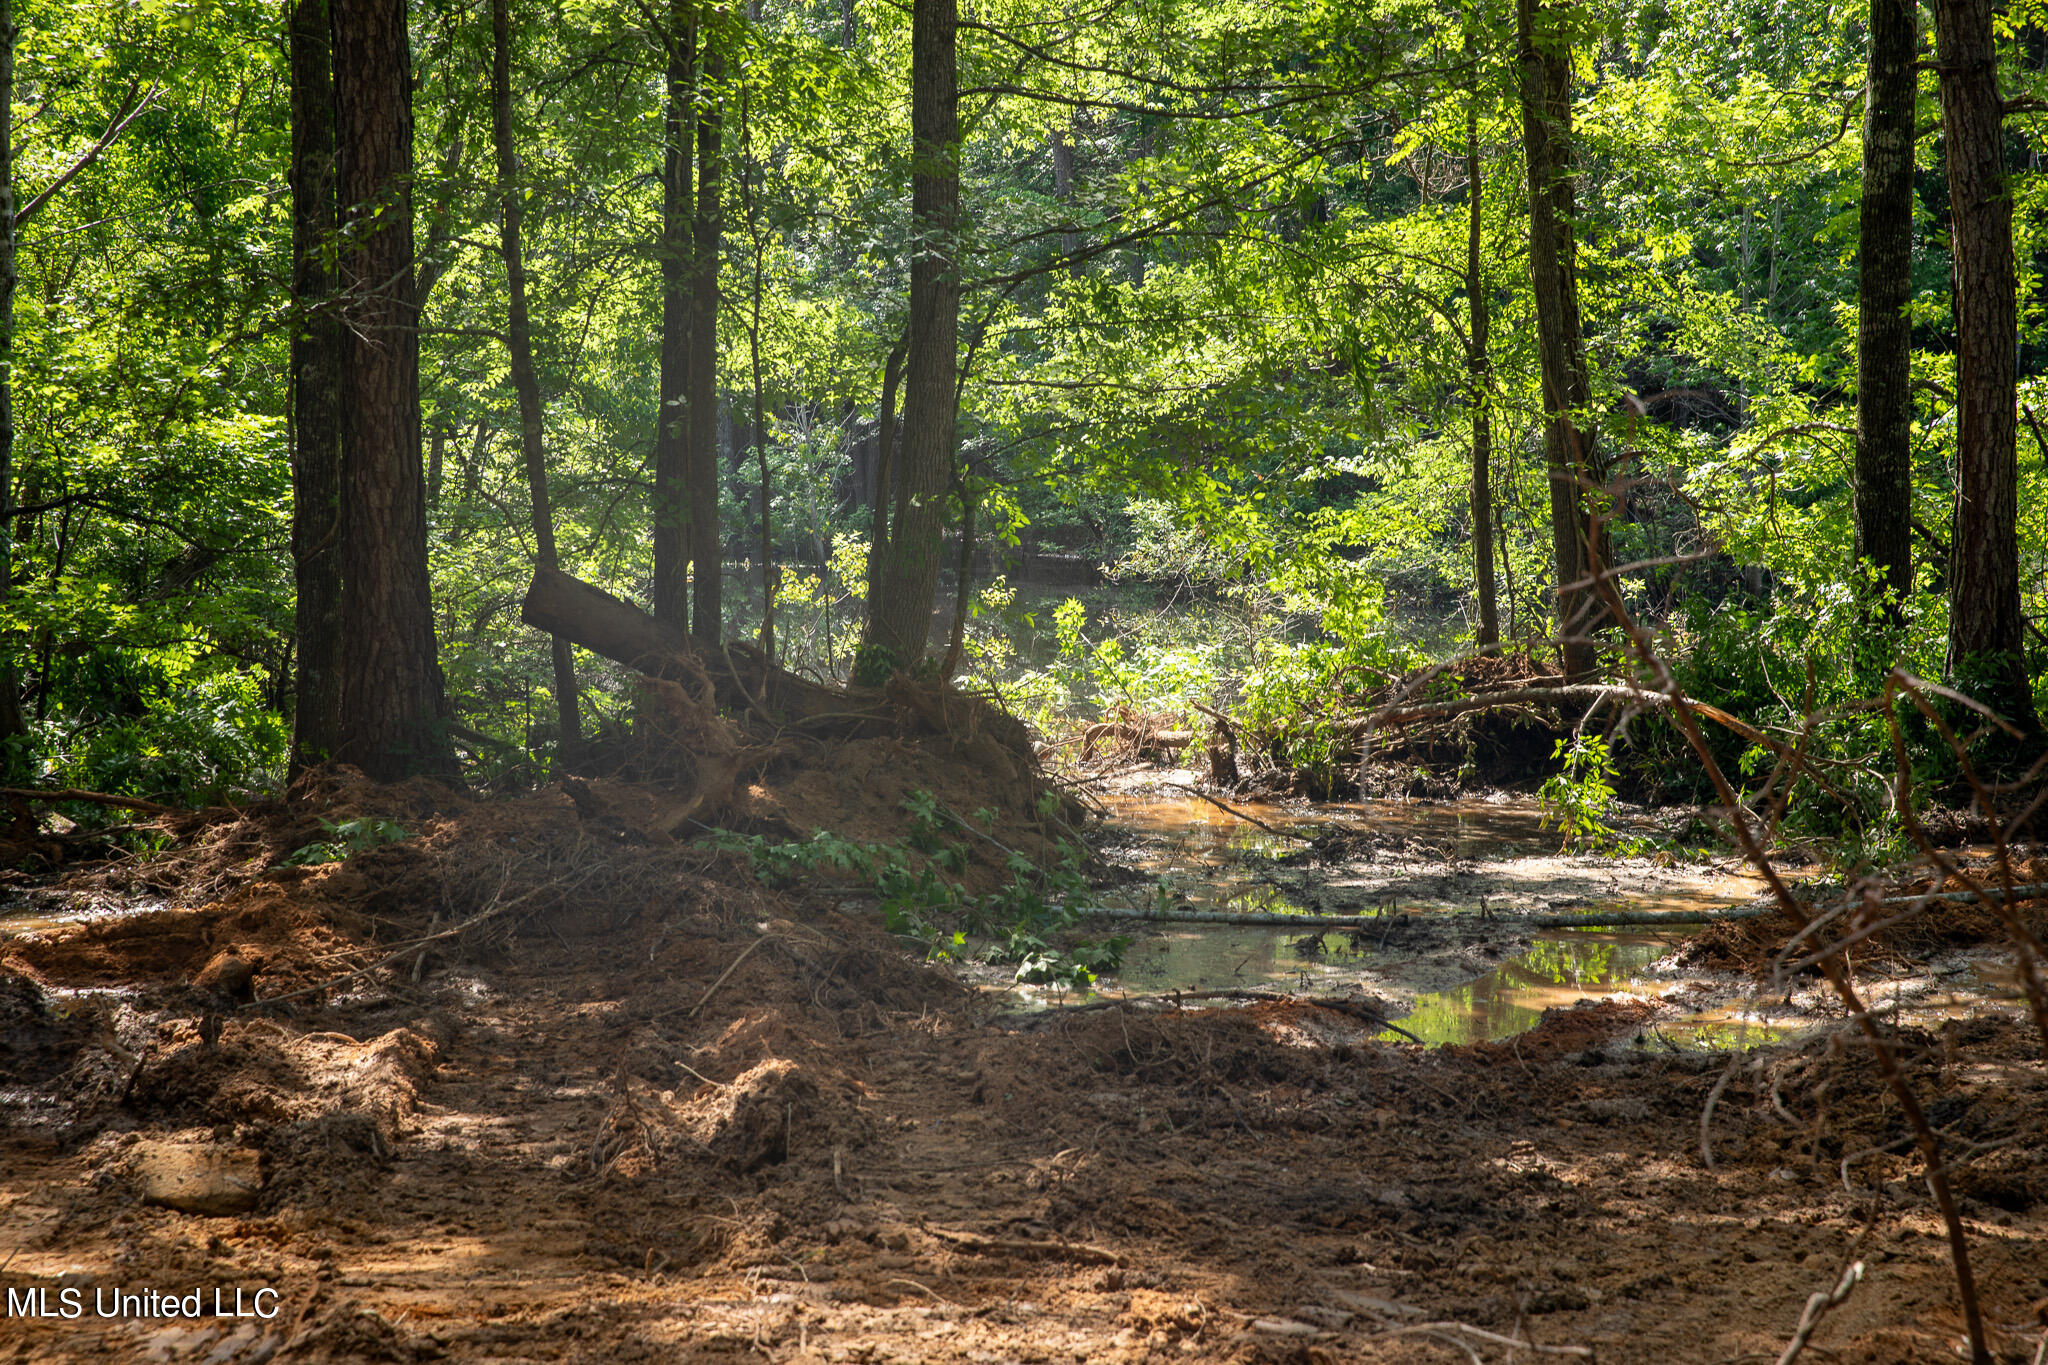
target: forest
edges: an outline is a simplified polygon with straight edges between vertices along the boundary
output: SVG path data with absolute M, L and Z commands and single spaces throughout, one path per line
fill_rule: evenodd
M 2048 729 L 2048 11 L 2030 0 L 1516 0 L 1502 3 L 918 0 L 0 0 L 0 1170 L 0 1344 L 48 1360 L 1016 1360 L 2048 1360 Z M 277 1318 L 91 1308 L 141 1289 L 273 1291 Z

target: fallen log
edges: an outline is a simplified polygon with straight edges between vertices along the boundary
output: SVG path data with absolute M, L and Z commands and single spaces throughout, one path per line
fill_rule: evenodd
M 1692 698 L 1673 699 L 1664 693 L 1627 685 L 1578 683 L 1506 689 L 1438 702 L 1392 706 L 1356 721 L 1351 727 L 1353 734 L 1366 734 L 1373 730 L 1428 719 L 1448 718 L 1469 712 L 1515 705 L 1557 705 L 1611 700 L 1646 706 L 1670 706 L 1674 704 L 1719 723 L 1750 741 L 1774 748 L 1780 744 L 1723 710 Z
M 705 652 L 686 634 L 625 601 L 557 569 L 538 566 L 521 608 L 521 621 L 538 630 L 563 637 L 588 650 L 647 675 L 689 686 L 697 679 L 691 659 L 710 677 L 723 705 L 763 708 L 785 721 L 858 710 L 860 701 L 872 700 L 879 712 L 883 698 L 879 692 L 859 694 L 826 687 L 771 665 L 756 647 L 738 642 Z
M 1623 911 L 1541 914 L 1529 917 L 1529 922 L 1537 928 L 1570 928 L 1708 923 L 1765 917 L 1777 913 L 1777 907 L 1743 905 L 1696 911 Z
M 1390 706 L 1352 723 L 1348 732 L 1361 742 L 1380 729 L 1514 705 L 1593 704 L 1607 699 L 1645 707 L 1670 707 L 1710 720 L 1753 744 L 1766 748 L 1781 758 L 1790 760 L 1823 790 L 1840 801 L 1847 798 L 1798 757 L 1794 748 L 1715 706 L 1687 696 L 1674 697 L 1658 691 L 1628 685 L 1579 683 L 1509 689 L 1433 703 Z
M 1079 913 L 1112 918 L 1182 923 L 1200 923 L 1316 929 L 1377 927 L 1383 929 L 1394 922 L 1395 917 L 1359 915 L 1294 914 L 1262 912 L 1208 911 L 1173 908 L 1134 909 L 1118 907 L 1087 907 Z
M 1083 913 L 1113 918 L 1179 923 L 1199 923 L 1313 929 L 1388 927 L 1396 916 L 1219 911 L 1167 908 L 1088 907 Z M 1500 911 L 1489 911 L 1484 918 L 1507 924 L 1524 924 L 1538 928 L 1568 928 L 1613 925 L 1643 925 L 1701 923 L 1762 917 L 1776 910 L 1745 905 L 1696 911 L 1618 911 L 1575 914 L 1530 914 Z M 1440 914 L 1443 922 L 1470 917 L 1470 911 L 1451 911 Z
M 709 648 L 630 603 L 559 570 L 538 566 L 520 610 L 522 622 L 650 676 L 691 688 L 708 676 L 721 707 L 752 713 L 768 724 L 792 727 L 813 736 L 860 737 L 923 731 L 952 737 L 956 745 L 990 766 L 1003 781 L 1013 780 L 1032 767 L 1030 736 L 1022 723 L 979 695 L 899 674 L 883 688 L 825 686 L 776 666 L 757 647 L 745 642 L 720 643 Z

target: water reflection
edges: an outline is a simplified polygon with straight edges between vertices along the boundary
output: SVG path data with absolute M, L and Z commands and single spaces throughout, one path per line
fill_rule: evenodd
M 1539 939 L 1527 953 L 1463 986 L 1417 997 L 1413 1012 L 1396 1022 L 1426 1042 L 1463 1044 L 1507 1037 L 1534 1028 L 1547 1008 L 1569 1007 L 1586 998 L 1633 990 L 1651 993 L 1655 984 L 1643 977 L 1646 970 L 1671 950 L 1663 937 L 1575 934 Z M 1394 1041 L 1399 1035 L 1389 1033 L 1381 1036 Z
M 1359 955 L 1347 948 L 1345 935 L 1334 931 L 1323 938 L 1326 948 L 1312 953 L 1296 945 L 1305 936 L 1295 931 L 1226 926 L 1198 929 L 1191 926 L 1172 930 L 1134 945 L 1117 976 L 1119 986 L 1152 994 L 1174 991 L 1280 986 L 1324 992 L 1345 990 L 1360 980 Z
M 1301 841 L 1334 831 L 1373 832 L 1397 839 L 1416 839 L 1435 845 L 1447 859 L 1556 852 L 1560 840 L 1556 829 L 1545 830 L 1540 804 L 1524 798 L 1416 803 L 1398 801 L 1288 805 L 1265 802 L 1235 802 L 1266 824 L 1301 838 L 1280 836 L 1234 816 L 1205 800 L 1168 791 L 1148 790 L 1110 793 L 1101 797 L 1114 825 L 1138 835 L 1148 856 L 1179 864 L 1177 870 L 1260 857 L 1277 857 L 1300 849 Z

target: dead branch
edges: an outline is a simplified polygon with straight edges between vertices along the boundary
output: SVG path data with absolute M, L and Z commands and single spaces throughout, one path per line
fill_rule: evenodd
M 1215 1000 L 1235 1000 L 1305 1005 L 1347 1015 L 1403 1036 L 1422 1045 L 1425 1040 L 1393 1023 L 1377 1010 L 1361 1001 L 1343 997 L 1317 997 L 1241 988 L 1222 988 L 1202 991 L 1180 991 L 1148 996 L 1127 996 L 1063 1007 L 1062 1014 L 1091 1012 L 1137 1005 L 1154 1005 L 1180 1007 L 1185 1003 Z
M 1177 923 L 1208 923 L 1297 928 L 1342 928 L 1385 927 L 1389 921 L 1381 916 L 1293 914 L 1243 911 L 1211 911 L 1171 908 L 1136 909 L 1120 907 L 1087 907 L 1082 913 L 1120 919 L 1150 920 Z
M 1946 1229 L 1973 1362 L 1988 1365 L 1991 1359 L 1969 1253 L 1967 1237 L 1948 1177 L 1942 1145 L 1877 1020 L 1866 1009 L 1841 957 L 1829 956 L 1819 964 L 1828 981 L 1862 1031 L 1881 1076 L 1914 1131 L 1926 1168 L 1926 1179 Z M 1597 564 L 1589 580 L 1633 653 L 1671 703 L 1673 723 L 1696 755 L 1726 810 L 1737 811 L 1742 803 L 1700 731 L 1696 707 L 1689 706 L 1675 675 L 1620 597 L 1612 568 Z M 1730 822 L 1742 852 L 1766 880 L 1770 893 L 1788 916 L 1803 928 L 1810 918 L 1747 822 L 1738 819 Z M 1894 746 L 1901 755 L 1901 788 L 1911 781 L 1903 762 L 1903 742 L 1893 721 Z M 1822 785 L 1810 765 L 1801 764 L 1806 774 Z M 1895 683 L 1887 681 L 1887 701 Z
M 162 804 L 142 799 L 80 789 L 42 789 L 6 787 L 0 789 L 0 796 L 49 803 L 71 802 L 134 810 L 152 814 L 174 814 L 189 813 L 186 809 Z
M 1817 1292 L 1810 1296 L 1792 1339 L 1778 1360 L 1777 1365 L 1791 1365 L 1803 1351 L 1815 1329 L 1829 1311 L 1845 1302 L 1861 1280 L 1864 1272 L 1864 1263 L 1858 1260 L 1846 1268 L 1833 1292 Z
M 1642 706 L 1664 707 L 1694 716 L 1703 716 L 1751 743 L 1767 748 L 1784 760 L 1798 759 L 1793 748 L 1719 708 L 1686 695 L 1674 685 L 1666 692 L 1628 685 L 1580 683 L 1504 690 L 1440 702 L 1405 706 L 1394 705 L 1352 723 L 1352 736 L 1362 739 L 1376 730 L 1431 719 L 1441 719 L 1474 711 L 1528 704 L 1557 704 L 1620 701 Z M 1812 763 L 1796 761 L 1796 766 L 1825 791 L 1840 800 L 1843 795 L 1814 771 Z
M 1087 907 L 1086 914 L 1115 918 L 1178 923 L 1205 923 L 1309 929 L 1385 927 L 1389 921 L 1382 915 L 1353 915 L 1297 914 L 1248 911 L 1214 911 L 1176 908 L 1104 907 Z M 1776 912 L 1776 906 L 1739 905 L 1699 911 L 1624 911 L 1522 916 L 1493 911 L 1489 916 L 1496 921 L 1523 922 L 1537 928 L 1570 928 L 1609 925 L 1688 924 L 1759 918 Z
M 1179 783 L 1167 782 L 1162 785 L 1191 794 L 1214 805 L 1237 818 L 1277 836 L 1305 843 L 1314 843 L 1313 837 L 1292 833 L 1275 827 L 1191 786 Z
M 1121 1267 L 1127 1263 L 1121 1255 L 1107 1249 L 1087 1244 L 988 1237 L 928 1225 L 924 1230 L 943 1241 L 975 1254 L 1000 1254 L 1045 1257 Z
M 769 939 L 770 935 L 763 935 L 747 946 L 707 990 L 694 1007 L 689 1012 L 688 1017 L 695 1018 L 723 984 L 753 952 Z
M 1699 911 L 1627 911 L 1537 915 L 1529 917 L 1529 923 L 1538 928 L 1577 928 L 1610 925 L 1641 925 L 1711 923 L 1764 917 L 1776 913 L 1777 907 L 1744 905 Z
M 431 944 L 460 936 L 481 923 L 499 917 L 547 892 L 554 891 L 569 892 L 595 874 L 604 864 L 595 863 L 583 869 L 580 875 L 559 878 L 531 889 L 509 901 L 499 901 L 495 895 L 485 909 L 448 929 L 405 941 L 375 961 L 339 976 L 291 992 L 252 1000 L 240 1006 L 242 1010 L 255 1009 L 323 992 L 363 978 Z M 505 889 L 501 881 L 499 895 Z
M 1980 807 L 1991 820 L 2001 879 L 2006 885 L 2003 898 L 1993 899 L 1958 863 L 1940 853 L 1913 809 L 1910 797 L 1910 765 L 1896 719 L 1890 724 L 1897 772 L 1895 802 L 1911 835 L 1925 857 L 1946 878 L 1956 878 L 1991 906 L 2014 941 L 2025 992 L 2044 1052 L 2048 1054 L 2048 981 L 2043 981 L 2042 962 L 2048 959 L 2048 948 L 2011 907 L 2025 889 L 2012 887 L 2008 843 L 2004 829 L 1997 819 L 1996 804 L 1969 757 L 1968 748 L 1923 694 L 1923 689 L 1949 696 L 1955 695 L 1897 671 L 1887 680 L 1886 699 L 1889 704 L 1896 687 L 1903 690 L 1923 716 L 1928 719 L 1956 755 Z

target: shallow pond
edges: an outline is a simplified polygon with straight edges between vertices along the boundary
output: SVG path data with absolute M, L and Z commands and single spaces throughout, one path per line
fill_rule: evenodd
M 1182 789 L 1156 786 L 1107 793 L 1107 856 L 1154 881 L 1149 891 L 1203 910 L 1378 915 L 1371 925 L 1327 932 L 1264 926 L 1109 922 L 1108 930 L 1135 936 L 1119 972 L 1098 982 L 1096 996 L 1256 989 L 1372 1000 L 1406 1031 L 1433 1045 L 1508 1038 L 1535 1027 L 1545 1010 L 1616 995 L 1669 1000 L 1678 1007 L 1644 1029 L 1643 1045 L 1720 1049 L 1760 1045 L 1821 1020 L 1812 1003 L 1758 998 L 1747 981 L 1679 969 L 1673 948 L 1697 927 L 1681 923 L 1654 931 L 1531 931 L 1525 920 L 1497 921 L 1486 912 L 1645 910 L 1707 912 L 1749 899 L 1762 883 L 1744 870 L 1668 858 L 1564 853 L 1535 802 L 1517 799 L 1317 805 L 1232 802 L 1249 820 Z M 1979 1008 L 2005 994 L 1993 974 L 1951 965 L 1900 1009 L 1904 1018 L 1937 1018 L 1954 1009 Z M 1334 832 L 1365 837 L 1333 861 L 1301 857 L 1307 840 Z M 1647 817 L 1623 822 L 1627 832 L 1649 833 Z M 1037 1004 L 1076 998 L 1032 991 Z

